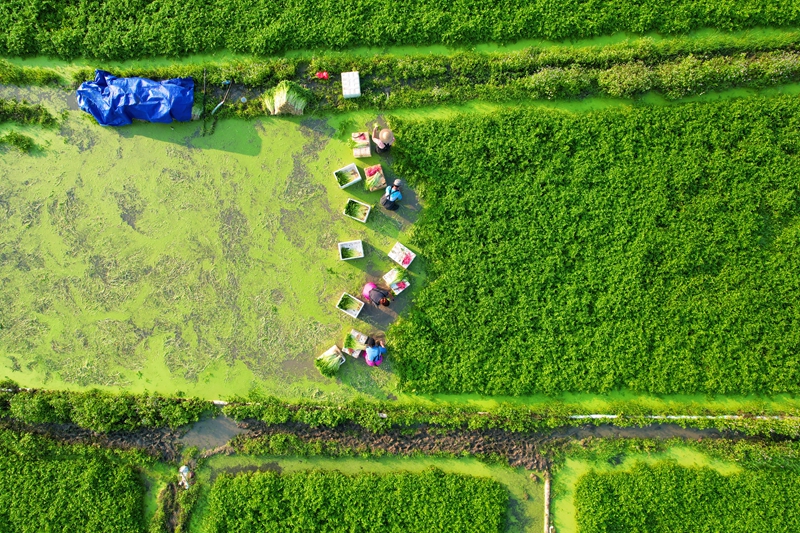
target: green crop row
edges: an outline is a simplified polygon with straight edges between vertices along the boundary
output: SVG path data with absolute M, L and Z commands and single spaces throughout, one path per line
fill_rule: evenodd
M 254 2 L 213 0 L 199 1 L 155 0 L 121 4 L 105 0 L 62 0 L 45 5 L 31 0 L 10 0 L 0 4 L 0 17 L 6 29 L 0 40 L 0 55 L 11 56 L 37 54 L 63 58 L 84 57 L 110 59 L 125 59 L 164 55 L 176 56 L 222 49 L 261 55 L 301 49 L 335 49 L 368 46 L 445 44 L 461 45 L 479 42 L 510 42 L 528 38 L 556 40 L 601 36 L 624 31 L 638 33 L 653 31 L 670 34 L 708 27 L 727 30 L 769 26 L 787 27 L 800 25 L 800 12 L 796 0 L 674 0 L 668 3 L 655 0 L 571 0 L 555 4 L 546 0 L 536 0 L 522 4 L 509 0 L 483 0 L 457 3 L 434 0 L 389 4 L 375 0 L 364 0 L 356 6 L 344 0 L 294 0 L 288 3 L 268 0 Z
M 176 428 L 199 420 L 202 414 L 214 408 L 211 403 L 194 398 L 165 398 L 153 395 L 112 394 L 99 391 L 78 392 L 58 391 L 26 391 L 11 389 L 0 394 L 0 416 L 6 416 L 25 423 L 73 423 L 81 427 L 101 432 L 116 431 L 130 431 L 145 427 L 155 428 L 164 427 Z
M 54 458 L 45 453 L 53 447 L 46 440 L 29 435 L 1 430 L 0 438 L 0 532 L 37 533 L 46 531 L 81 532 L 139 533 L 143 531 L 143 506 L 144 487 L 139 475 L 132 466 L 111 460 L 103 450 L 84 447 L 73 457 L 58 452 Z
M 211 488 L 203 526 L 205 533 L 245 533 L 296 531 L 336 532 L 340 531 L 426 533 L 437 531 L 482 532 L 500 532 L 504 529 L 508 493 L 498 482 L 487 478 L 477 478 L 429 470 L 419 474 L 395 473 L 385 475 L 365 474 L 349 476 L 336 472 L 314 471 L 281 476 L 268 472 L 219 477 Z
M 726 476 L 712 469 L 685 468 L 672 464 L 660 463 L 652 466 L 636 464 L 630 472 L 589 472 L 578 480 L 575 491 L 578 527 L 581 533 L 596 533 L 616 531 L 646 531 L 652 533 L 674 533 L 704 531 L 735 533 L 741 532 L 788 533 L 800 530 L 800 478 L 797 473 L 778 470 L 747 471 Z
M 800 278 L 795 273 L 800 256 L 800 190 L 795 171 L 800 160 L 800 100 L 788 96 L 663 107 L 636 107 L 575 115 L 557 111 L 525 110 L 424 121 L 392 120 L 398 140 L 395 167 L 426 199 L 426 209 L 415 226 L 414 241 L 427 261 L 428 283 L 417 295 L 414 309 L 394 325 L 389 336 L 395 366 L 404 390 L 517 395 L 569 391 L 605 392 L 620 388 L 657 393 L 771 393 L 800 391 Z

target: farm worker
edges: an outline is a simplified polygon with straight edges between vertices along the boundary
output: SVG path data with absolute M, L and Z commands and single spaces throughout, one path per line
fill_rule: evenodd
M 190 481 L 192 477 L 192 473 L 190 469 L 186 464 L 180 467 L 179 471 L 181 478 L 179 485 L 184 487 L 188 490 L 190 487 Z
M 388 297 L 389 293 L 377 287 L 375 283 L 370 282 L 365 284 L 362 290 L 362 296 L 368 301 L 377 306 L 379 305 L 388 306 L 390 305 L 390 301 Z
M 402 181 L 396 178 L 392 185 L 386 187 L 385 194 L 381 199 L 380 204 L 388 210 L 395 210 L 399 207 L 398 203 L 403 197 L 401 191 Z
M 389 129 L 379 129 L 379 125 L 375 124 L 372 133 L 372 140 L 375 144 L 377 153 L 387 153 L 394 141 L 394 137 L 392 131 Z
M 383 360 L 383 356 L 387 351 L 385 347 L 385 343 L 382 341 L 377 342 L 371 337 L 367 339 L 367 345 L 365 358 L 366 362 L 369 366 L 379 366 Z

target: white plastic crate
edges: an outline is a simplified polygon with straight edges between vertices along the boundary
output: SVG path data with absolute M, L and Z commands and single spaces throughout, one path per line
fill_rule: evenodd
M 356 98 L 361 96 L 359 71 L 353 71 L 351 72 L 345 72 L 341 73 L 343 97 L 346 98 Z
M 353 240 L 355 241 L 339 242 L 338 245 L 339 260 L 350 260 L 354 259 L 363 258 L 365 254 L 364 253 L 363 245 L 361 240 Z M 353 255 L 350 257 L 343 257 L 343 249 L 349 249 Z

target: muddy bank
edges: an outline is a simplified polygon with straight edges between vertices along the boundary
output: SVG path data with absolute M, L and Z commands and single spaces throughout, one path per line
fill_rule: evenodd
M 481 430 L 447 430 L 426 426 L 390 430 L 378 435 L 352 423 L 333 428 L 321 427 L 314 428 L 297 423 L 269 426 L 257 420 L 247 420 L 238 425 L 247 431 L 238 437 L 239 443 L 243 439 L 268 438 L 273 435 L 291 433 L 305 443 L 317 443 L 336 444 L 340 449 L 406 455 L 416 452 L 426 454 L 445 453 L 459 455 L 497 456 L 506 458 L 510 466 L 542 471 L 548 469 L 550 465 L 546 450 L 565 442 L 589 437 L 648 438 L 671 438 L 676 437 L 688 439 L 715 438 L 743 438 L 739 435 L 713 430 L 686 429 L 679 426 L 662 424 L 641 428 L 620 428 L 609 425 L 559 429 L 551 432 L 515 433 L 499 429 Z
M 117 449 L 140 449 L 153 456 L 168 462 L 180 459 L 179 446 L 180 431 L 167 428 L 144 428 L 129 432 L 117 432 L 101 433 L 79 427 L 73 424 L 26 424 L 15 421 L 3 421 L 1 427 L 19 432 L 29 433 L 46 437 L 65 444 L 88 444 Z

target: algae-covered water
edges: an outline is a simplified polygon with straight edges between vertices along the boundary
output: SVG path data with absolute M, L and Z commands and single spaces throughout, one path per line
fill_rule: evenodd
M 26 129 L 43 149 L 29 156 L 8 149 L 0 160 L 0 235 L 3 243 L 0 264 L 2 308 L 0 312 L 0 372 L 28 386 L 71 387 L 106 386 L 217 398 L 246 393 L 253 388 L 286 396 L 362 392 L 379 395 L 392 388 L 391 363 L 370 370 L 359 360 L 350 360 L 342 373 L 343 387 L 319 375 L 312 363 L 315 355 L 337 342 L 352 326 L 368 334 L 383 331 L 410 300 L 412 291 L 400 295 L 387 313 L 367 309 L 359 320 L 350 319 L 334 306 L 344 290 L 358 295 L 363 284 L 393 267 L 386 254 L 398 239 L 407 244 L 407 233 L 420 208 L 411 200 L 395 216 L 375 208 L 366 226 L 341 214 L 349 195 L 376 205 L 381 193 L 365 193 L 360 183 L 340 191 L 332 172 L 354 160 L 344 138 L 359 125 L 351 121 L 340 135 L 337 120 L 307 119 L 220 120 L 213 135 L 202 136 L 200 123 L 136 124 L 121 128 L 103 128 L 79 111 L 66 111 L 67 99 L 60 91 L 6 89 L 2 91 L 43 103 L 65 115 L 59 130 Z M 338 259 L 337 242 L 363 239 L 368 257 L 345 262 Z M 422 284 L 424 260 L 411 264 L 412 289 Z M 360 167 L 380 162 L 374 158 L 357 162 Z

